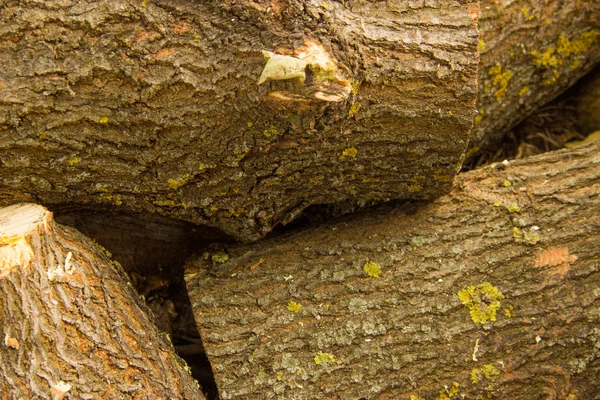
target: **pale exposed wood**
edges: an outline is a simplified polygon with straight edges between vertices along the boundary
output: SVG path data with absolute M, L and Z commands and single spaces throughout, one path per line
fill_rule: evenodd
M 201 390 L 186 370 L 185 362 L 176 355 L 168 338 L 153 325 L 144 302 L 134 290 L 120 266 L 109 259 L 98 246 L 75 230 L 55 223 L 50 212 L 40 206 L 32 204 L 18 204 L 0 209 L 0 398 L 15 399 L 153 399 L 166 398 L 204 399 Z
M 283 237 L 198 256 L 187 264 L 188 287 L 198 326 L 223 399 L 307 399 L 444 399 L 449 398 L 548 399 L 591 399 L 600 398 L 600 260 L 600 143 L 477 170 L 459 176 L 454 192 L 427 205 L 384 208 Z

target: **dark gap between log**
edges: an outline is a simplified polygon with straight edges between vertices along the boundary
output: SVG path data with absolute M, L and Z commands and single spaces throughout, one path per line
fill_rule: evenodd
M 492 163 L 524 158 L 539 154 L 564 148 L 566 142 L 583 139 L 591 132 L 585 132 L 579 125 L 577 104 L 582 86 L 588 78 L 588 74 L 554 100 L 539 108 L 507 133 L 494 148 L 482 150 L 469 146 L 466 157 L 462 167 L 461 172 L 469 171 Z

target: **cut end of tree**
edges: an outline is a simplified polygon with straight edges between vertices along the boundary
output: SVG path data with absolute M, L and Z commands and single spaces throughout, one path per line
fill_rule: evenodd
M 176 355 L 170 340 L 153 325 L 149 310 L 134 289 L 119 265 L 111 260 L 100 247 L 78 232 L 55 223 L 50 212 L 41 206 L 32 204 L 18 204 L 0 209 L 0 332 L 4 346 L 0 346 L 0 362 L 2 369 L 0 389 L 16 398 L 171 398 L 204 399 L 198 384 L 188 373 L 186 363 Z

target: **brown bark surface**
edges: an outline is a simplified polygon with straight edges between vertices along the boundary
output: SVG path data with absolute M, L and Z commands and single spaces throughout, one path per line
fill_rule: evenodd
M 50 207 L 72 203 L 91 208 L 117 207 L 127 211 L 155 212 L 220 228 L 242 240 L 256 240 L 278 223 L 286 223 L 310 204 L 329 203 L 349 199 L 432 198 L 448 192 L 461 163 L 471 127 L 476 90 L 478 2 L 472 1 L 419 5 L 359 1 L 281 2 L 232 1 L 204 2 L 138 0 L 126 1 L 106 0 L 90 3 L 57 1 L 5 1 L 0 12 L 0 51 L 4 57 L 0 70 L 0 201 L 6 204 L 27 196 Z M 266 65 L 263 50 L 289 57 L 284 59 L 306 62 L 304 83 L 298 78 L 258 82 Z
M 40 206 L 31 204 L 19 204 L 0 209 L 0 331 L 2 338 L 0 349 L 0 398 L 23 399 L 123 399 L 153 399 L 166 398 L 204 399 L 203 393 L 186 370 L 186 363 L 176 355 L 169 339 L 154 326 L 142 299 L 137 294 L 119 265 L 109 260 L 100 247 L 75 230 L 55 223 L 50 212 Z
M 598 255 L 600 241 L 600 143 L 496 165 L 460 175 L 452 193 L 422 207 L 406 206 L 388 207 L 254 245 L 232 247 L 221 253 L 207 253 L 190 261 L 186 267 L 189 292 L 197 323 L 223 399 L 239 398 L 440 399 L 456 398 L 541 399 L 592 399 L 600 397 L 600 267 Z
M 600 62 L 600 1 L 526 0 L 510 1 L 482 0 L 481 5 L 481 15 L 479 20 L 481 61 L 478 74 L 479 90 L 477 101 L 478 114 L 475 118 L 475 125 L 472 131 L 470 146 L 490 149 L 497 145 L 506 133 L 539 107 L 555 98 Z

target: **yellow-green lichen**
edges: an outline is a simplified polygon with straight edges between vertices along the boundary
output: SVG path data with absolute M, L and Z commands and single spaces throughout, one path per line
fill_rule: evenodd
M 451 388 L 446 388 L 441 390 L 436 398 L 436 400 L 450 400 L 454 399 L 458 395 L 460 383 L 454 382 Z
M 314 360 L 315 364 L 320 365 L 324 365 L 329 364 L 335 362 L 335 358 L 333 354 L 329 353 L 325 353 L 321 351 L 319 351 L 319 352 L 314 358 Z
M 228 254 L 224 253 L 216 253 L 211 256 L 212 261 L 216 262 L 217 263 L 225 263 L 229 258 Z
M 512 183 L 508 180 L 504 180 L 502 184 L 502 186 L 507 187 L 513 186 L 512 185 Z
M 301 304 L 294 301 L 290 301 L 287 306 L 287 309 L 295 313 L 298 313 L 302 307 L 302 305 Z
M 567 59 L 573 56 L 581 56 L 586 54 L 598 38 L 599 34 L 597 30 L 591 30 L 585 32 L 571 40 L 563 32 L 557 40 L 556 45 L 549 46 L 544 51 L 540 52 L 536 50 L 531 52 L 533 59 L 533 65 L 541 69 L 548 69 L 552 71 L 552 76 L 544 78 L 541 85 L 548 86 L 554 84 L 560 76 L 558 69 Z M 570 64 L 569 68 L 573 69 L 578 68 L 581 64 L 581 60 L 575 60 Z
M 245 209 L 241 207 L 237 207 L 239 208 L 232 208 L 228 210 L 230 215 L 231 216 L 237 218 L 241 216 L 245 211 Z
M 512 231 L 513 237 L 517 243 L 528 243 L 534 246 L 540 239 L 538 231 L 539 228 L 535 227 L 530 227 L 532 228 L 522 230 L 514 226 Z
M 362 83 L 359 81 L 354 81 L 351 86 L 351 93 L 355 96 L 358 94 L 360 85 Z
M 545 86 L 549 86 L 554 84 L 560 76 L 560 74 L 557 69 L 552 69 L 551 72 L 552 72 L 552 76 L 549 77 L 542 80 L 542 85 Z
M 273 125 L 271 125 L 271 126 L 263 131 L 263 135 L 268 138 L 270 138 L 278 135 L 278 131 L 276 127 Z
M 496 314 L 500 307 L 500 302 L 504 297 L 498 289 L 489 282 L 484 282 L 480 284 L 468 286 L 459 291 L 457 295 L 460 300 L 469 310 L 471 318 L 473 322 L 483 324 L 496 321 Z
M 595 43 L 599 35 L 599 32 L 595 30 L 590 30 L 573 39 L 574 40 L 569 40 L 564 33 L 560 36 L 557 42 L 557 46 L 556 50 L 559 55 L 563 57 L 568 57 L 572 55 L 581 55 L 587 52 L 591 46 Z
M 510 318 L 514 316 L 514 311 L 513 313 L 514 307 L 511 305 L 510 305 L 504 309 L 504 313 L 506 317 Z
M 560 61 L 555 54 L 556 49 L 554 46 L 550 46 L 542 53 L 536 51 L 532 51 L 531 54 L 533 57 L 533 62 L 536 67 L 543 68 L 549 68 L 558 66 Z
M 245 156 L 249 153 L 250 149 L 245 149 L 241 150 L 235 150 L 234 152 L 235 158 L 239 161 L 240 161 L 245 158 Z
M 37 137 L 41 140 L 45 140 L 49 138 L 48 137 L 46 133 L 46 132 L 41 131 L 36 133 Z
M 485 380 L 491 381 L 489 386 L 488 384 L 488 389 L 494 389 L 491 385 L 493 382 L 497 380 L 500 375 L 500 371 L 496 368 L 490 363 L 483 366 L 479 368 L 474 368 L 471 370 L 470 379 L 473 384 L 477 384 Z
M 511 203 L 506 207 L 509 213 L 518 213 L 520 212 L 522 208 L 516 203 Z
M 359 103 L 354 103 L 350 108 L 348 114 L 349 117 L 351 117 L 357 114 L 361 107 Z
M 190 174 L 184 174 L 181 178 L 177 179 L 169 178 L 168 180 L 169 188 L 173 190 L 176 190 L 185 185 L 190 178 Z
M 573 70 L 578 69 L 582 64 L 581 60 L 574 60 L 569 66 L 570 69 Z
M 525 7 L 522 7 L 521 10 L 520 10 L 524 17 L 526 21 L 530 21 L 534 19 L 535 19 L 535 14 L 531 13 L 529 9 Z
M 99 203 L 107 203 L 112 204 L 116 206 L 121 206 L 123 202 L 122 201 L 120 197 L 115 195 L 111 194 L 111 192 L 104 192 L 99 194 L 97 201 Z
M 478 48 L 479 52 L 483 52 L 485 49 L 486 45 L 484 41 L 485 40 L 480 39 L 479 41 Z
M 408 185 L 408 191 L 411 193 L 415 193 L 419 192 L 423 189 L 421 185 L 415 183 Z
M 74 157 L 69 158 L 67 162 L 68 162 L 69 165 L 73 166 L 79 163 L 80 160 L 76 156 L 72 156 Z
M 206 169 L 210 166 L 204 163 L 200 163 L 198 166 L 198 170 L 201 171 L 207 170 Z
M 378 278 L 380 276 L 381 272 L 381 266 L 376 263 L 369 261 L 364 265 L 363 269 L 365 273 L 369 276 L 374 278 Z
M 505 96 L 507 87 L 509 82 L 512 77 L 512 71 L 503 71 L 503 68 L 501 64 L 497 64 L 488 70 L 488 76 L 490 76 L 492 80 L 492 85 L 495 89 L 494 95 L 497 101 L 501 101 L 504 96 Z
M 342 153 L 339 158 L 340 161 L 343 161 L 346 157 L 353 158 L 357 156 L 358 151 L 357 149 L 353 147 L 349 147 L 349 148 L 344 149 Z
M 109 120 L 109 118 L 105 116 L 106 117 L 102 117 L 97 121 L 101 124 L 108 124 Z
M 410 400 L 426 400 L 422 397 L 417 395 L 411 395 L 409 399 Z
M 529 86 L 523 86 L 519 92 L 519 96 L 521 96 L 521 97 L 526 95 L 529 94 L 530 90 L 528 87 Z

